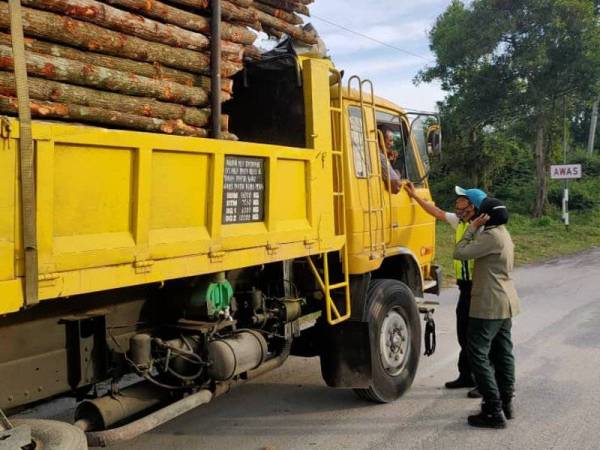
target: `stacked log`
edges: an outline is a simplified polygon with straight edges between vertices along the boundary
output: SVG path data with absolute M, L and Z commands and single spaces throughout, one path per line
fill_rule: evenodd
M 33 117 L 83 122 L 113 127 L 191 136 L 205 137 L 209 135 L 211 83 L 210 56 L 211 25 L 210 20 L 211 0 L 21 0 L 31 109 Z M 221 102 L 229 100 L 233 93 L 232 77 L 243 68 L 244 59 L 260 59 L 260 50 L 253 45 L 257 36 L 253 30 L 262 30 L 277 37 L 285 34 L 309 44 L 316 42 L 315 36 L 299 27 L 303 22 L 299 14 L 308 15 L 307 5 L 313 0 L 221 0 L 222 13 L 221 36 Z M 0 114 L 17 114 L 16 88 L 10 32 L 10 17 L 6 0 L 0 0 Z M 227 130 L 227 117 L 223 117 L 221 124 L 224 138 L 235 139 Z
M 253 7 L 255 13 L 264 31 L 273 36 L 280 37 L 285 34 L 297 40 L 311 45 L 317 43 L 317 38 L 313 33 L 304 31 L 299 25 L 303 25 L 303 20 L 299 15 L 309 16 L 310 14 L 307 5 L 313 2 L 313 0 L 255 0 Z

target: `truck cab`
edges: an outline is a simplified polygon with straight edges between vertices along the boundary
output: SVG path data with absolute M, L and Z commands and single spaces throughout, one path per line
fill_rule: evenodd
M 226 105 L 232 131 L 245 141 L 278 143 L 286 145 L 309 147 L 324 141 L 329 148 L 332 164 L 334 218 L 336 234 L 346 236 L 349 274 L 357 275 L 379 271 L 397 271 L 411 277 L 411 285 L 421 298 L 424 291 L 436 289 L 439 275 L 433 265 L 435 254 L 435 220 L 410 199 L 403 189 L 392 190 L 385 170 L 394 170 L 402 183 L 412 182 L 423 199 L 431 200 L 428 182 L 430 157 L 439 151 L 441 137 L 438 117 L 434 114 L 409 112 L 389 101 L 375 95 L 373 83 L 355 76 L 345 79 L 328 59 L 294 56 L 290 50 L 252 64 L 236 82 L 236 97 Z M 384 153 L 383 130 L 393 133 L 395 160 L 384 166 L 380 155 Z M 254 119 L 247 120 L 247 111 L 270 110 Z M 324 80 L 329 80 L 329 92 L 324 92 Z
M 391 102 L 374 95 L 370 81 L 354 77 L 348 83 L 349 88 L 342 90 L 344 121 L 344 136 L 346 159 L 346 177 L 349 202 L 347 207 L 350 266 L 351 273 L 362 273 L 380 270 L 393 270 L 390 266 L 395 266 L 398 271 L 407 270 L 407 266 L 417 264 L 425 284 L 431 278 L 435 246 L 435 232 L 434 219 L 414 204 L 402 188 L 394 192 L 385 170 L 395 171 L 401 183 L 412 182 L 421 197 L 431 200 L 428 184 L 428 155 L 419 146 L 409 117 L 404 110 Z M 393 136 L 393 161 L 387 157 L 382 138 L 384 131 Z M 371 87 L 370 92 L 363 92 L 363 86 Z M 353 81 L 357 86 L 356 90 L 351 88 Z M 425 289 L 422 283 L 416 291 Z M 382 163 L 384 156 L 387 164 Z

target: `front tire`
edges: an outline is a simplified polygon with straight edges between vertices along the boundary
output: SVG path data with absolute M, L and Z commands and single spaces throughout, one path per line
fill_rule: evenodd
M 360 398 L 370 401 L 380 403 L 386 403 L 394 401 L 404 394 L 410 387 L 414 379 L 419 362 L 421 347 L 421 332 L 420 319 L 413 293 L 405 284 L 397 280 L 383 279 L 376 279 L 371 282 L 367 293 L 368 307 L 365 319 L 369 323 L 372 366 L 372 382 L 368 389 L 353 389 Z

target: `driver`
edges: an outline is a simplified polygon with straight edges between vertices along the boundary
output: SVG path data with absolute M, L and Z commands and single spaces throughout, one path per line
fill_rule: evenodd
M 383 131 L 385 149 L 380 149 L 379 153 L 381 164 L 382 178 L 386 187 L 390 189 L 391 193 L 396 194 L 400 192 L 401 186 L 401 175 L 394 168 L 390 162 L 394 162 L 398 156 L 398 152 L 393 149 L 394 134 L 392 130 L 388 128 L 382 128 L 382 133 Z M 389 185 L 388 182 L 388 173 L 389 175 Z

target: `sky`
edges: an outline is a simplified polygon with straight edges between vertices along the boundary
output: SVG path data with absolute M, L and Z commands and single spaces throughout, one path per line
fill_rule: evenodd
M 425 67 L 433 64 L 434 58 L 429 49 L 428 35 L 437 17 L 449 6 L 450 0 L 317 0 L 309 6 L 312 15 L 307 21 L 313 24 L 324 41 L 337 68 L 345 71 L 345 79 L 354 74 L 373 80 L 376 94 L 406 108 L 432 111 L 436 109 L 436 101 L 443 99 L 444 95 L 438 84 L 422 84 L 415 86 L 412 80 L 418 72 Z M 332 22 L 343 27 L 368 36 L 396 48 L 395 49 L 345 30 L 327 22 Z

